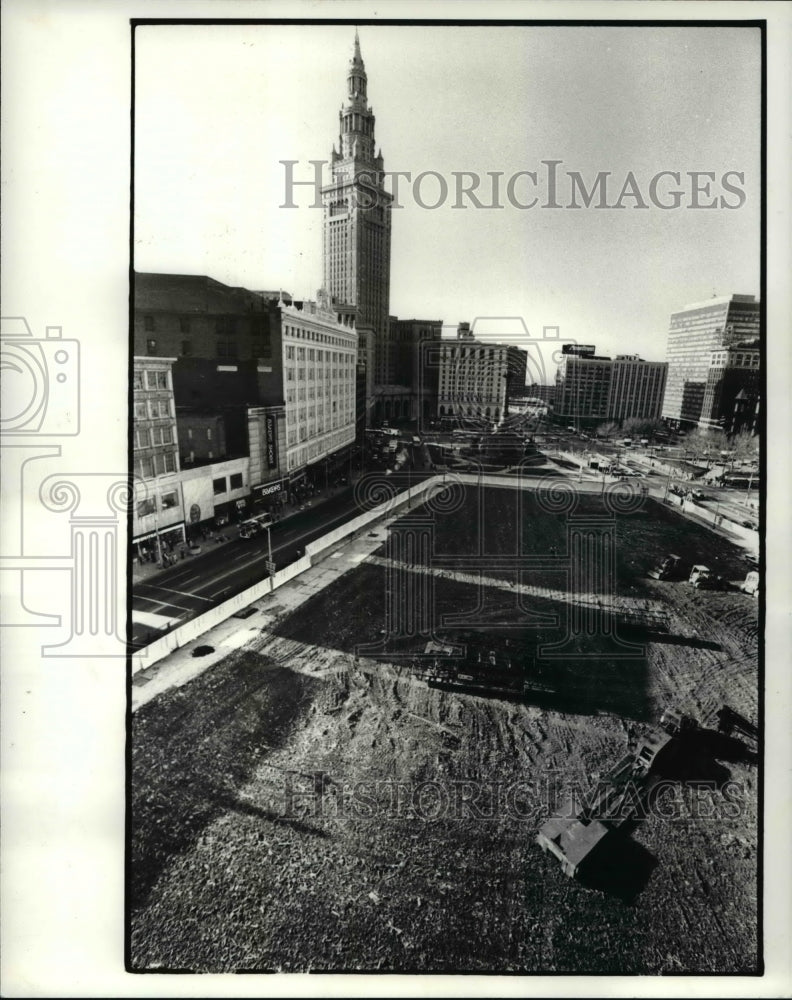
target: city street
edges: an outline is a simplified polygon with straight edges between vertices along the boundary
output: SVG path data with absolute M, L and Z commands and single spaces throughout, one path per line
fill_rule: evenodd
M 228 526 L 221 533 L 228 541 L 204 541 L 201 553 L 160 572 L 148 579 L 134 584 L 132 592 L 132 645 L 144 645 L 244 589 L 267 577 L 268 544 L 266 532 L 257 538 L 239 539 L 237 526 Z M 271 531 L 272 556 L 278 570 L 295 560 L 309 542 L 361 513 L 354 497 L 354 490 L 351 486 L 330 498 L 314 497 L 303 510 L 274 525 Z M 430 473 L 415 472 L 410 481 L 417 482 Z
M 204 542 L 201 553 L 134 585 L 132 601 L 133 644 L 142 645 L 172 629 L 184 621 L 204 612 L 223 600 L 269 575 L 266 569 L 268 553 L 266 532 L 257 538 L 239 539 L 237 526 L 228 526 L 222 532 L 229 540 Z M 271 531 L 273 560 L 279 569 L 293 561 L 309 542 L 356 514 L 353 487 L 349 487 L 330 499 L 314 498 L 310 506 L 273 526 Z

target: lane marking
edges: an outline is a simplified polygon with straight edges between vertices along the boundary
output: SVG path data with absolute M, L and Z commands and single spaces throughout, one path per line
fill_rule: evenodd
M 146 586 L 154 589 L 163 590 L 169 593 L 174 593 L 190 598 L 196 598 L 200 600 L 209 600 L 197 594 L 178 590 L 161 585 L 143 583 L 138 585 L 138 587 L 142 586 Z
M 160 599 L 151 598 L 144 595 L 138 595 L 133 595 L 133 600 L 137 599 L 150 602 L 160 608 L 172 607 L 193 614 L 198 610 L 169 602 L 164 602 Z

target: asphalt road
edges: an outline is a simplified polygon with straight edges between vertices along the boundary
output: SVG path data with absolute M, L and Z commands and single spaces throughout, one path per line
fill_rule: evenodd
M 202 543 L 202 552 L 158 573 L 149 579 L 134 583 L 132 590 L 132 645 L 144 645 L 268 576 L 266 565 L 268 554 L 266 534 L 250 539 L 238 539 L 235 527 L 227 527 L 224 532 L 230 537 L 228 541 Z M 328 499 L 314 498 L 310 506 L 275 525 L 271 531 L 273 560 L 278 570 L 294 561 L 309 542 L 361 513 L 352 486 Z M 416 483 L 432 473 L 416 472 L 411 479 Z
M 222 542 L 204 541 L 201 554 L 178 563 L 147 580 L 135 583 L 132 593 L 133 643 L 141 644 L 174 628 L 267 576 L 266 563 L 268 556 L 266 533 L 251 539 L 238 539 L 234 526 L 224 529 L 230 540 Z M 318 503 L 315 497 L 311 505 L 274 526 L 271 532 L 273 558 L 278 570 L 296 559 L 309 542 L 359 513 L 353 497 L 354 490 L 350 487 L 333 497 Z M 153 624 L 162 625 L 169 619 L 170 627 L 158 628 Z M 165 621 L 147 620 L 148 616 L 155 616 Z

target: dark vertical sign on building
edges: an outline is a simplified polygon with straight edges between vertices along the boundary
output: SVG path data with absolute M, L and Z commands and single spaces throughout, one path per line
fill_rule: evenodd
M 276 430 L 276 417 L 269 413 L 266 417 L 266 431 L 267 443 L 266 447 L 268 467 L 271 470 L 278 467 L 278 460 Z

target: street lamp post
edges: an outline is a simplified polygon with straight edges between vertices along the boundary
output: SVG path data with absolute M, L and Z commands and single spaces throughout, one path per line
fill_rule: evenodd
M 663 502 L 666 502 L 667 500 L 670 487 L 670 483 L 672 468 L 669 464 L 667 474 L 664 494 L 663 498 Z
M 274 564 L 273 560 L 271 542 L 271 524 L 268 524 L 266 529 L 267 531 L 268 553 L 268 558 L 270 565 L 270 573 L 272 572 L 272 568 Z
M 162 547 L 158 524 L 158 517 L 155 512 L 155 533 L 157 548 L 158 564 L 162 565 L 163 556 Z

